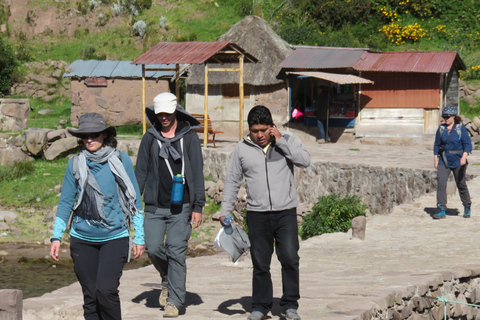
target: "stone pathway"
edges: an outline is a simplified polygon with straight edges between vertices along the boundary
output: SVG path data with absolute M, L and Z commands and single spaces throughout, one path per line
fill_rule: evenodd
M 403 290 L 415 285 L 424 285 L 439 278 L 441 272 L 450 271 L 457 275 L 479 273 L 480 267 L 479 259 L 480 255 L 478 224 L 480 220 L 480 177 L 468 182 L 473 202 L 471 219 L 464 219 L 454 208 L 463 208 L 457 195 L 449 196 L 449 207 L 447 219 L 434 220 L 429 216 L 435 211 L 435 194 L 428 194 L 418 198 L 414 202 L 397 206 L 389 215 L 378 215 L 368 218 L 365 240 L 352 239 L 350 233 L 327 234 L 301 242 L 300 257 L 301 279 L 301 296 L 299 313 L 303 320 L 314 319 L 354 319 L 376 304 L 384 306 L 386 297 L 394 291 Z M 224 252 L 215 255 L 188 259 L 187 294 L 187 311 L 180 319 L 196 320 L 209 319 L 245 319 L 250 311 L 251 295 L 251 261 L 248 256 L 234 265 Z M 309 143 L 308 147 L 316 161 L 342 161 L 354 163 L 367 163 L 385 166 L 400 166 L 432 169 L 432 150 L 427 147 L 353 146 L 338 144 L 320 145 Z M 124 272 L 121 282 L 120 293 L 122 301 L 123 319 L 150 319 L 163 317 L 158 301 L 160 291 L 158 275 L 153 266 Z M 76 283 L 39 297 L 24 300 L 24 320 L 82 319 L 81 313 L 82 298 L 80 286 Z M 281 295 L 280 266 L 274 255 L 271 271 L 274 284 L 274 306 L 269 319 L 281 319 L 278 302 Z M 478 151 L 474 151 L 469 163 L 480 163 Z M 471 165 L 468 172 L 472 174 L 478 172 L 478 166 Z M 219 142 L 219 150 L 225 151 L 228 147 Z

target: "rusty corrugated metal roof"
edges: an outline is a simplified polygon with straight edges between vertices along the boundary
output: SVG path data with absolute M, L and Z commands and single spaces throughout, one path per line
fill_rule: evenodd
M 227 41 L 219 41 L 215 42 L 179 42 L 175 43 L 163 42 L 159 43 L 141 56 L 132 62 L 132 64 L 143 64 L 147 65 L 156 64 L 201 64 L 207 62 L 221 62 L 223 63 L 238 62 L 238 53 L 244 54 L 246 58 L 243 62 L 258 62 L 256 58 L 234 43 Z
M 64 77 L 79 78 L 94 77 L 117 78 L 142 78 L 142 68 L 138 65 L 132 65 L 130 61 L 93 60 L 76 60 L 69 66 L 63 76 Z M 146 71 L 145 76 L 149 79 L 151 78 L 156 79 L 164 77 L 175 77 L 175 71 L 170 71 L 175 68 L 175 64 L 168 65 L 162 64 L 160 65 L 150 66 L 159 69 L 170 69 L 169 71 Z
M 323 69 L 346 68 L 351 68 L 368 49 L 354 48 L 319 47 L 302 46 L 298 46 L 293 53 L 288 56 L 280 65 L 283 68 L 308 69 Z
M 321 72 L 311 71 L 307 71 L 303 72 L 287 72 L 287 74 L 294 74 L 326 80 L 335 83 L 343 85 L 344 84 L 374 84 L 374 82 L 370 80 L 354 75 L 350 74 L 341 74 Z
M 360 71 L 393 72 L 407 72 L 430 73 L 448 73 L 456 60 L 459 62 L 459 69 L 464 69 L 465 67 L 463 63 L 455 51 L 429 51 L 425 52 L 392 52 L 378 53 L 368 52 L 352 67 L 356 70 Z

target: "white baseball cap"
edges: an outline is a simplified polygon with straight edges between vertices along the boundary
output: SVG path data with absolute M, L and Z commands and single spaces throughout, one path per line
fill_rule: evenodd
M 171 114 L 175 112 L 177 104 L 177 99 L 175 95 L 169 92 L 165 92 L 156 96 L 153 101 L 154 101 L 154 110 L 155 114 L 164 113 L 166 113 Z

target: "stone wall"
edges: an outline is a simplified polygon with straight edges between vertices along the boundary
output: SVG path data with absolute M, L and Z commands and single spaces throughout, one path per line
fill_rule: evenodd
M 389 319 L 400 320 L 409 319 L 414 320 L 429 319 L 433 320 L 452 319 L 480 319 L 480 314 L 477 307 L 470 306 L 465 304 L 474 304 L 478 305 L 480 302 L 480 290 L 479 286 L 480 280 L 480 270 L 477 266 L 472 269 L 458 270 L 454 272 L 444 272 L 433 276 L 430 282 L 394 289 L 386 295 L 386 299 L 381 299 L 373 306 L 369 310 L 354 318 L 356 320 L 384 320 Z M 445 309 L 445 300 L 448 301 Z
M 78 118 L 83 114 L 90 112 L 97 112 L 104 116 L 107 123 L 112 126 L 119 126 L 127 124 L 132 124 L 141 123 L 143 118 L 142 107 L 142 79 L 116 79 L 108 78 L 106 87 L 87 87 L 84 82 L 84 79 L 72 79 L 71 84 L 71 99 L 72 103 L 70 120 L 72 125 L 78 125 Z M 160 93 L 169 91 L 169 79 L 161 79 L 155 80 L 147 79 L 146 82 L 145 102 L 147 107 L 153 105 L 153 98 Z
M 70 95 L 70 81 L 63 78 L 63 74 L 68 65 L 65 61 L 49 61 L 44 62 L 34 62 L 25 64 L 25 66 L 31 73 L 27 74 L 22 81 L 14 84 L 11 89 L 11 94 L 26 96 L 30 98 L 40 98 L 47 102 L 51 101 L 56 98 L 68 96 Z
M 436 190 L 436 170 L 420 170 L 400 168 L 393 168 L 376 166 L 354 165 L 326 162 L 315 162 L 305 169 L 296 169 L 295 173 L 297 192 L 301 203 L 315 203 L 320 196 L 325 196 L 331 193 L 336 193 L 342 195 L 357 194 L 373 214 L 385 214 L 390 212 L 394 206 L 410 201 L 422 195 Z M 204 175 L 211 175 L 214 180 L 224 180 L 225 175 L 230 157 L 230 153 L 217 151 L 203 147 L 204 163 Z
M 0 131 L 18 131 L 23 129 L 28 126 L 28 118 L 30 111 L 30 99 L 0 99 Z

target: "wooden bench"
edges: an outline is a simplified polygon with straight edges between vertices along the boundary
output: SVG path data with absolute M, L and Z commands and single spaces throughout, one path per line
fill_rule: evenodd
M 213 130 L 212 123 L 209 115 L 207 115 L 207 127 L 208 125 L 207 138 L 208 142 L 212 142 L 215 149 L 216 145 L 215 144 L 215 140 L 216 134 L 221 133 L 225 133 L 222 131 L 217 131 Z M 196 132 L 203 133 L 204 133 L 205 123 L 204 118 L 204 114 L 192 114 L 200 123 L 200 127 L 193 130 Z M 214 135 L 212 139 L 208 139 L 209 134 L 210 135 Z

